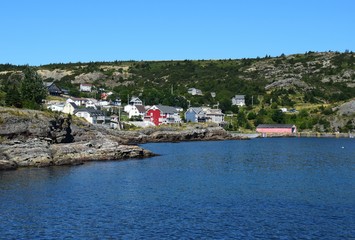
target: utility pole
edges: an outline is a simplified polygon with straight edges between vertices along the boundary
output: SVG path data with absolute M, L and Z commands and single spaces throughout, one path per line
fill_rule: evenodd
M 253 94 L 252 96 L 252 107 L 253 105 Z

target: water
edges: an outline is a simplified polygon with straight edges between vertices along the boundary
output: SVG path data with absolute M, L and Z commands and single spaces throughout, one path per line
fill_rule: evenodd
M 278 139 L 256 139 L 248 141 L 199 142 L 146 144 L 144 147 L 162 155 L 151 159 L 87 163 L 83 166 L 24 169 L 0 173 L 0 238 L 5 239 L 202 239 L 355 239 L 355 184 L 354 177 L 355 143 L 354 139 L 294 138 L 280 138 Z

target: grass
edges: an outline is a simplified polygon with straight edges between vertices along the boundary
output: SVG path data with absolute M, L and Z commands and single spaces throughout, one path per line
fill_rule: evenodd
M 65 101 L 66 99 L 64 97 L 56 96 L 48 95 L 46 98 L 47 101 Z

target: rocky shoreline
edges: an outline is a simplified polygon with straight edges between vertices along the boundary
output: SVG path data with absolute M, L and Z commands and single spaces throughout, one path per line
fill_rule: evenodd
M 222 128 L 213 126 L 207 127 L 202 127 L 198 125 L 183 130 L 170 127 L 151 128 L 134 131 L 119 131 L 96 125 L 91 125 L 77 118 L 53 113 L 30 110 L 9 108 L 0 108 L 0 170 L 10 170 L 22 167 L 41 167 L 65 165 L 77 165 L 89 161 L 121 160 L 131 158 L 145 158 L 157 155 L 149 151 L 144 149 L 136 144 L 152 142 L 170 142 L 212 140 L 241 139 L 241 137 L 234 137 Z

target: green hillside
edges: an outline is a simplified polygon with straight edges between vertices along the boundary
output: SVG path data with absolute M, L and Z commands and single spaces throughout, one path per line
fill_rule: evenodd
M 353 100 L 355 96 L 355 79 L 354 52 L 347 51 L 342 53 L 336 52 L 308 52 L 304 54 L 284 55 L 277 57 L 266 56 L 262 58 L 245 59 L 163 61 L 128 61 L 52 64 L 35 67 L 37 71 L 44 81 L 55 81 L 60 87 L 68 89 L 73 96 L 88 96 L 78 91 L 79 83 L 90 83 L 94 84 L 98 92 L 89 96 L 98 97 L 101 89 L 113 92 L 112 99 L 120 97 L 125 104 L 129 96 L 139 96 L 146 105 L 159 104 L 179 106 L 186 109 L 188 105 L 195 106 L 208 105 L 212 107 L 218 105 L 229 117 L 225 118 L 231 123 L 226 127 L 232 130 L 249 129 L 253 130 L 258 123 L 296 123 L 300 129 L 318 131 L 341 131 L 345 132 L 354 130 Z M 16 79 L 25 66 L 0 65 L 0 78 L 3 86 Z M 235 95 L 245 95 L 247 107 L 239 108 L 231 105 L 231 98 Z M 189 88 L 196 88 L 202 90 L 203 96 L 192 96 L 187 92 Z M 296 109 L 291 113 L 281 113 L 279 108 Z M 214 98 L 210 95 L 213 91 L 216 94 Z M 0 97 L 4 99 L 4 90 Z M 4 101 L 0 99 L 4 106 Z

